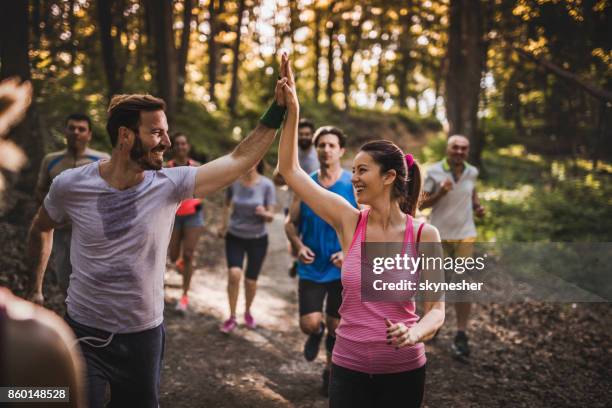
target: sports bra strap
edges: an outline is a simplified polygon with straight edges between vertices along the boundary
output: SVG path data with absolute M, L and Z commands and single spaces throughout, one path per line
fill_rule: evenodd
M 422 223 L 421 223 L 418 229 L 416 241 L 416 251 L 418 255 L 420 241 L 422 230 L 425 224 L 424 222 Z

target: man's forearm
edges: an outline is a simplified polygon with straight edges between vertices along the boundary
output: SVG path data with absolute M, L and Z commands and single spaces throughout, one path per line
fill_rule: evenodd
M 421 204 L 420 209 L 425 209 L 431 207 L 433 207 L 440 199 L 444 194 L 442 190 L 438 190 L 438 191 L 432 194 L 430 194 L 423 200 Z
M 43 232 L 33 227 L 30 230 L 28 236 L 27 248 L 28 264 L 30 274 L 29 291 L 32 292 L 42 292 L 42 287 L 44 275 L 50 255 L 53 241 L 53 230 Z
M 301 248 L 303 244 L 297 232 L 297 230 L 294 223 L 290 221 L 289 221 L 285 223 L 285 232 L 288 239 L 291 245 L 293 250 L 296 252 Z
M 245 172 L 257 164 L 263 157 L 270 147 L 274 140 L 277 130 L 268 127 L 260 123 L 235 149 L 232 153 L 232 156 L 240 162 L 241 172 Z

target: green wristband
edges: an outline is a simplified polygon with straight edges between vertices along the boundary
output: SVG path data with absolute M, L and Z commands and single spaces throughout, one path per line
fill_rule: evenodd
M 279 129 L 282 124 L 286 110 L 286 108 L 277 104 L 276 101 L 273 101 L 269 108 L 263 115 L 260 119 L 260 123 L 270 128 L 275 129 Z

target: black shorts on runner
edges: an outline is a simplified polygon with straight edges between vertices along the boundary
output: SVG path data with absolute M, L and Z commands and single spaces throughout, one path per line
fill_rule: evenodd
M 247 239 L 235 236 L 228 232 L 225 237 L 226 247 L 226 256 L 228 268 L 232 267 L 243 268 L 245 254 L 247 259 L 245 274 L 246 278 L 253 280 L 257 280 L 267 253 L 268 243 L 268 235 L 258 238 Z
M 298 286 L 299 310 L 300 316 L 315 312 L 323 312 L 323 303 L 327 294 L 325 313 L 330 317 L 340 318 L 339 309 L 342 302 L 342 284 L 340 279 L 332 281 L 320 283 L 300 278 Z

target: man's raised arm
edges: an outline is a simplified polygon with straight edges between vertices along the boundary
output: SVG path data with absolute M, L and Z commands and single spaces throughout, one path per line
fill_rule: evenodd
M 277 131 L 281 127 L 285 111 L 283 87 L 286 81 L 286 69 L 288 62 L 287 56 L 283 53 L 281 65 L 281 73 L 275 89 L 275 100 L 268 110 L 262 117 L 256 128 L 229 154 L 212 161 L 200 167 L 197 172 L 196 177 L 194 196 L 201 199 L 211 193 L 227 186 L 254 166 L 261 160 L 273 142 Z

